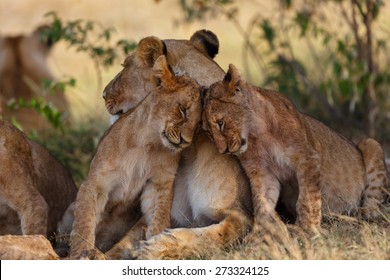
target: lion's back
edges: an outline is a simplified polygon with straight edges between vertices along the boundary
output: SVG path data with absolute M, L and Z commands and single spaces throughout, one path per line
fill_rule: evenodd
M 48 232 L 50 233 L 55 231 L 56 226 L 70 203 L 75 200 L 77 189 L 69 172 L 55 159 L 51 156 L 47 150 L 38 144 L 30 140 L 20 131 L 14 127 L 7 121 L 0 120 L 0 198 L 2 202 L 2 207 L 7 210 L 2 212 L 4 219 L 9 219 L 16 226 L 12 229 L 7 229 L 12 233 L 19 232 L 16 227 L 20 228 L 20 221 L 16 222 L 14 213 L 15 203 L 27 200 L 28 201 L 32 191 L 37 191 L 44 199 L 48 206 Z M 18 182 L 30 182 L 28 185 L 16 183 L 14 176 L 17 176 Z

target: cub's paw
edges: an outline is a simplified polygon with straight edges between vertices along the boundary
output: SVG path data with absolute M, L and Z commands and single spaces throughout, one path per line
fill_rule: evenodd
M 106 258 L 110 260 L 131 260 L 136 258 L 134 255 L 134 250 L 133 248 L 119 247 L 114 247 L 114 248 L 105 253 Z
M 167 230 L 162 233 L 158 235 L 152 236 L 149 240 L 145 241 L 140 241 L 138 249 L 133 252 L 135 258 L 140 259 L 177 259 L 178 255 L 177 249 L 177 241 L 176 237 L 172 234 L 170 230 Z
M 357 209 L 356 214 L 357 217 L 368 221 L 371 221 L 379 219 L 381 216 L 381 212 L 379 208 L 380 207 L 361 207 Z
M 104 260 L 108 259 L 106 257 L 100 250 L 96 249 L 91 249 L 89 250 L 84 250 L 77 259 L 82 260 Z

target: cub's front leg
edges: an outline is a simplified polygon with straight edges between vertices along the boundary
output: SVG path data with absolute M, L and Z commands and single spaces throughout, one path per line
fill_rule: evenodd
M 297 176 L 299 187 L 299 192 L 297 204 L 297 219 L 296 223 L 304 229 L 319 228 L 321 221 L 321 203 L 320 174 L 321 170 L 320 161 L 320 156 L 314 151 L 301 156 L 297 168 Z
M 109 251 L 105 253 L 106 257 L 111 260 L 118 259 L 130 259 L 134 258 L 134 254 L 135 246 L 138 242 L 145 239 L 146 223 L 145 218 L 142 216 L 138 221 L 126 234 L 121 240 L 112 247 Z
M 70 249 L 70 259 L 78 259 L 81 257 L 89 257 L 90 254 L 94 256 L 96 255 L 95 249 L 95 230 L 101 214 L 107 202 L 107 193 L 103 192 L 103 187 L 95 180 L 86 178 L 87 179 L 81 186 L 77 196 L 74 217 L 73 229 L 71 234 Z
M 277 219 L 275 209 L 280 193 L 280 184 L 278 180 L 264 165 L 254 161 L 242 161 L 245 170 L 250 182 L 252 195 L 254 217 L 256 226 L 264 222 L 271 222 L 275 219 Z
M 146 240 L 155 235 L 158 234 L 167 228 L 171 226 L 171 213 L 173 194 L 173 184 L 174 176 L 164 177 L 156 178 L 149 181 L 146 185 L 143 191 L 141 198 L 141 203 L 142 211 L 146 220 L 147 227 L 146 234 Z
M 48 212 L 49 208 L 43 196 L 42 196 L 34 185 L 32 178 L 29 173 L 26 172 L 26 168 L 15 161 L 10 161 L 10 165 L 9 170 L 12 170 L 14 176 L 4 176 L 0 174 L 0 196 L 8 205 L 11 208 L 17 212 L 20 219 L 20 223 L 21 233 L 25 235 L 32 235 L 39 234 L 47 237 Z M 0 165 L 0 173 L 4 172 L 3 171 Z

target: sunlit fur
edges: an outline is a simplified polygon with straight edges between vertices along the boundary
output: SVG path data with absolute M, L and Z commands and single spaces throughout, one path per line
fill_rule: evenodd
M 25 235 L 21 236 L 15 235 L 7 235 L 3 236 L 0 236 L 0 259 L 3 260 L 58 260 L 59 257 L 48 240 L 44 236 L 40 235 Z

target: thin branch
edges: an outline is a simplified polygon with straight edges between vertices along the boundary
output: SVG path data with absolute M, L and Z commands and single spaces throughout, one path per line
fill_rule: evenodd
M 372 31 L 372 15 L 374 4 L 372 0 L 367 0 L 366 4 L 367 12 L 363 17 L 366 30 L 366 60 L 368 68 L 368 74 L 369 76 L 366 93 L 367 102 L 368 124 L 368 133 L 370 137 L 374 137 L 376 133 L 375 128 L 375 122 L 377 118 L 379 111 L 375 89 L 374 82 L 375 69 L 374 62 L 373 52 Z
M 358 59 L 358 60 L 362 61 L 363 59 L 363 44 L 362 40 L 359 35 L 358 30 L 359 29 L 356 17 L 356 12 L 354 2 L 356 2 L 355 0 L 351 0 L 352 19 L 352 26 L 351 28 L 354 35 L 357 47 Z
M 264 62 L 257 51 L 255 47 L 250 41 L 249 35 L 248 34 L 241 25 L 235 16 L 231 15 L 227 17 L 228 13 L 223 9 L 221 9 L 224 15 L 233 23 L 240 34 L 243 37 L 245 46 L 249 49 L 258 65 L 259 69 L 263 72 L 263 76 L 266 72 L 266 68 Z

